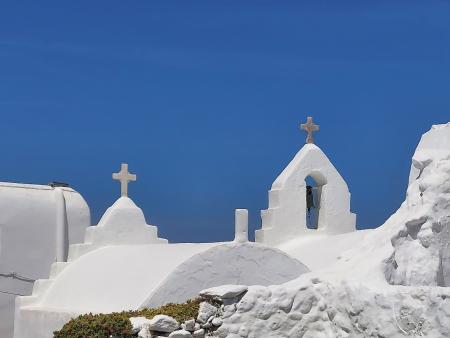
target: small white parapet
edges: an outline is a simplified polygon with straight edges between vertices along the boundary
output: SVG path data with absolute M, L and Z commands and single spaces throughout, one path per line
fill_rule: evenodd
M 248 242 L 248 210 L 246 209 L 236 209 L 235 212 L 235 237 L 234 241 L 239 243 L 243 243 Z

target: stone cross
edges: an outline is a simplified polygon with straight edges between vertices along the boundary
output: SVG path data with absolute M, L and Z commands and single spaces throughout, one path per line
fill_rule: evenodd
M 306 131 L 307 133 L 306 143 L 314 143 L 313 134 L 313 132 L 318 131 L 319 131 L 319 125 L 314 124 L 313 122 L 313 118 L 311 117 L 307 117 L 307 123 L 305 124 L 301 124 L 301 129 Z
M 128 183 L 131 181 L 136 181 L 136 175 L 128 172 L 128 164 L 122 162 L 121 166 L 121 170 L 117 173 L 113 173 L 112 177 L 115 181 L 116 180 L 120 181 L 121 185 L 121 196 L 128 196 Z

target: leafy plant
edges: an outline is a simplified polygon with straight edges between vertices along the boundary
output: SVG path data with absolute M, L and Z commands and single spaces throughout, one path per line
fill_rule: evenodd
M 131 338 L 133 333 L 131 333 L 132 327 L 129 318 L 142 316 L 150 319 L 159 314 L 163 314 L 173 317 L 180 323 L 192 318 L 196 318 L 198 314 L 200 299 L 194 299 L 182 304 L 176 304 L 170 303 L 158 308 L 137 310 L 135 311 L 126 311 L 118 313 L 102 314 L 87 314 L 81 315 L 76 318 L 72 319 L 64 325 L 62 329 L 54 332 L 54 338 L 108 338 L 112 337 Z

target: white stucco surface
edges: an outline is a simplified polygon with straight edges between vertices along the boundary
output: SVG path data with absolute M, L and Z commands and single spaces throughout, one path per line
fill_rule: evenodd
M 86 253 L 103 246 L 114 245 L 164 244 L 169 242 L 167 240 L 158 237 L 158 230 L 156 226 L 147 224 L 143 211 L 128 197 L 122 196 L 110 207 L 106 211 L 99 222 L 97 226 L 88 227 L 86 231 L 84 243 L 70 246 L 68 261 L 74 260 Z
M 169 244 L 164 240 L 157 237 L 157 228 L 146 224 L 143 212 L 127 197 L 121 197 L 107 210 L 97 226 L 86 229 L 85 243 L 70 246 L 68 263 L 53 263 L 49 279 L 37 281 L 34 285 L 33 294 L 29 297 L 18 297 L 16 305 L 15 330 L 14 338 L 28 338 L 31 334 L 35 338 L 50 338 L 53 331 L 60 328 L 69 317 L 87 312 L 106 313 L 134 309 L 145 306 L 159 306 L 168 302 L 183 302 L 190 298 L 196 297 L 200 290 L 218 285 L 243 283 L 266 285 L 282 283 L 297 277 L 309 269 L 303 264 L 279 250 L 262 244 L 250 243 L 246 241 L 248 214 L 246 210 L 236 210 L 236 232 L 240 240 L 228 243 Z
M 206 251 L 197 254 L 186 260 L 169 274 L 160 286 L 154 290 L 143 304 L 144 307 L 155 307 L 170 302 L 178 303 L 196 297 L 201 290 L 215 286 L 227 284 L 268 285 L 284 283 L 297 277 L 309 270 L 306 266 L 279 250 L 255 243 L 242 243 L 232 242 L 214 246 Z
M 55 190 L 52 186 L 9 183 L 1 182 L 0 187 L 0 292 L 0 334 L 1 338 L 12 338 L 14 317 L 14 296 L 2 292 L 6 292 L 27 295 L 31 293 L 33 285 L 28 279 L 46 278 L 49 273 L 51 264 L 56 260 L 58 243 L 61 248 L 67 248 L 66 243 L 59 243 L 56 234 L 60 204 Z M 90 225 L 90 211 L 83 197 L 71 188 L 57 188 L 62 190 L 66 208 L 67 224 L 67 240 L 72 243 L 82 242 L 86 227 Z M 18 278 L 10 277 L 13 272 Z
M 216 244 L 177 244 L 131 245 L 109 246 L 97 249 L 82 256 L 68 265 L 55 279 L 50 287 L 46 292 L 39 303 L 39 307 L 65 309 L 80 313 L 89 312 L 110 312 L 138 308 L 143 302 L 164 280 L 176 267 L 192 256 L 208 249 Z M 183 281 L 178 281 L 179 286 Z
M 277 248 L 297 259 L 309 267 L 311 271 L 315 271 L 326 268 L 334 264 L 341 259 L 342 254 L 349 249 L 358 245 L 367 235 L 373 231 L 373 229 L 368 229 L 366 230 L 359 230 L 352 232 L 342 234 L 332 235 L 321 233 L 309 233 L 299 238 L 296 238 L 286 242 L 280 243 Z
M 253 243 L 231 243 L 124 245 L 106 246 L 92 251 L 71 262 L 52 280 L 45 284 L 33 294 L 34 299 L 20 298 L 17 306 L 15 338 L 26 338 L 32 333 L 35 338 L 50 338 L 52 333 L 69 314 L 78 314 L 90 312 L 109 312 L 136 309 L 142 306 L 159 306 L 168 302 L 182 302 L 197 295 L 201 289 L 228 283 L 241 283 L 267 285 L 281 283 L 297 277 L 308 270 L 304 265 L 276 249 Z M 38 335 L 33 331 L 37 326 L 42 335 Z
M 430 130 L 423 134 L 413 156 L 409 178 L 409 184 L 410 184 L 417 179 L 421 171 L 431 162 L 434 157 L 440 157 L 445 156 L 450 148 L 450 122 L 445 124 L 433 125 Z
M 157 226 L 147 225 L 145 217 L 141 209 L 137 207 L 135 203 L 130 198 L 122 196 L 108 209 L 102 217 L 97 226 L 89 228 L 87 232 L 86 241 L 100 246 L 105 245 L 134 244 L 167 243 L 167 240 L 157 237 Z
M 269 209 L 261 211 L 262 221 L 262 229 L 256 231 L 256 241 L 273 245 L 296 238 L 308 232 L 315 231 L 331 234 L 339 234 L 354 231 L 356 227 L 356 215 L 350 212 L 350 193 L 346 183 L 339 173 L 319 147 L 313 144 L 305 144 L 290 163 L 275 180 L 269 193 Z M 318 230 L 309 230 L 306 225 L 306 185 L 305 180 L 309 175 L 317 182 L 320 204 L 319 209 Z
M 295 255 L 304 255 L 305 250 L 310 252 L 310 256 L 335 256 L 334 247 L 349 246 L 348 250 L 341 252 L 338 258 L 324 265 L 319 263 L 313 271 L 282 285 L 266 287 L 250 286 L 244 296 L 223 319 L 223 323 L 215 335 L 222 337 L 262 337 L 266 338 L 293 337 L 319 337 L 323 338 L 350 337 L 354 338 L 383 337 L 395 338 L 418 337 L 441 338 L 450 337 L 450 186 L 450 124 L 434 126 L 423 138 L 414 156 L 413 166 L 421 171 L 420 176 L 415 173 L 408 187 L 405 200 L 398 209 L 383 225 L 373 230 L 352 232 L 335 236 L 313 236 L 294 239 L 279 246 Z M 422 151 L 421 158 L 415 156 Z

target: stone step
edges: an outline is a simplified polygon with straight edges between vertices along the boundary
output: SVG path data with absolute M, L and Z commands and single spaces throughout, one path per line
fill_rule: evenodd
M 94 235 L 97 230 L 97 226 L 90 226 L 86 228 L 85 233 L 85 237 L 84 242 L 85 244 L 90 243 L 92 243 L 94 239 Z
M 33 287 L 32 296 L 39 296 L 43 294 L 50 286 L 52 284 L 53 280 L 47 279 L 39 279 L 35 281 Z
M 69 250 L 68 258 L 68 262 L 70 262 L 78 258 L 93 249 L 93 245 L 89 243 L 85 244 L 74 244 L 70 245 Z
M 28 306 L 36 304 L 38 297 L 36 296 L 19 296 L 15 298 L 15 305 L 16 309 L 18 309 L 25 306 Z
M 69 263 L 65 262 L 55 262 L 51 265 L 50 276 L 49 274 L 49 279 L 53 279 L 62 271 L 67 267 Z

